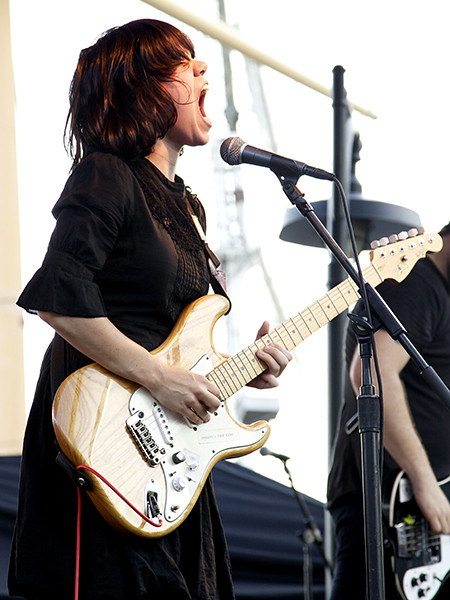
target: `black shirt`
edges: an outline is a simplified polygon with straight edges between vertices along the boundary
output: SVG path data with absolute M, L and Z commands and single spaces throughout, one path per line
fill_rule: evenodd
M 428 364 L 432 366 L 446 385 L 450 388 L 450 287 L 431 260 L 425 258 L 417 263 L 408 277 L 401 284 L 386 280 L 377 289 L 405 328 L 409 338 Z M 450 472 L 450 412 L 425 381 L 411 359 L 400 374 L 404 384 L 413 420 L 438 480 L 447 477 Z M 334 446 L 333 461 L 328 483 L 328 497 L 329 507 L 351 496 L 361 497 L 361 469 L 359 433 L 357 429 L 350 435 L 345 434 L 345 424 L 357 411 L 355 394 L 347 377 L 345 383 L 345 393 Z M 389 488 L 393 473 L 399 469 L 390 455 L 385 451 L 383 482 Z M 354 334 L 349 330 L 346 342 L 346 354 L 347 372 L 356 344 Z M 358 303 L 356 311 L 361 309 Z

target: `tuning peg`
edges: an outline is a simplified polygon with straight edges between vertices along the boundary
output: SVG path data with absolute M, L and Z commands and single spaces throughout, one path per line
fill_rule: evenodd
M 394 243 L 398 241 L 398 237 L 397 234 L 393 234 L 389 236 L 389 241 L 390 243 Z
M 409 237 L 414 237 L 418 235 L 418 230 L 415 228 L 411 228 L 413 229 L 408 230 L 408 232 L 407 232 Z
M 401 231 L 398 235 L 398 239 L 400 240 L 404 240 L 408 238 L 408 233 L 405 231 Z
M 379 240 L 373 240 L 370 244 L 370 248 L 374 250 L 380 246 L 380 244 Z
M 388 245 L 389 241 L 389 238 L 387 237 L 381 237 L 379 241 L 380 245 L 383 246 Z

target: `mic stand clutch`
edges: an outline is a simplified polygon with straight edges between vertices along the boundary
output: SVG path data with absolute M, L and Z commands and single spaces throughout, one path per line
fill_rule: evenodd
M 361 445 L 364 516 L 366 548 L 366 563 L 368 600 L 381 600 L 385 599 L 383 544 L 381 512 L 381 430 L 381 412 L 379 398 L 375 396 L 371 377 L 370 360 L 372 355 L 371 336 L 368 329 L 361 329 L 359 337 L 363 379 L 358 402 L 358 415 Z M 291 202 L 310 223 L 337 260 L 358 286 L 361 296 L 366 299 L 378 321 L 394 339 L 400 342 L 418 368 L 423 377 L 434 389 L 438 397 L 450 408 L 450 391 L 409 340 L 401 324 L 378 293 L 367 283 L 361 280 L 348 258 L 315 214 L 313 209 L 295 185 L 299 177 L 284 166 L 277 171 L 272 169 L 280 181 L 284 191 Z M 335 184 L 340 185 L 338 179 L 334 178 Z

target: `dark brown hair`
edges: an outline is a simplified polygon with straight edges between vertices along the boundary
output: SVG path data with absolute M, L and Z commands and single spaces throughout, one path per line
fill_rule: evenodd
M 86 154 L 95 150 L 112 153 L 130 160 L 149 155 L 157 139 L 164 137 L 170 127 L 174 125 L 177 117 L 176 107 L 162 84 L 173 79 L 173 73 L 180 64 L 195 56 L 192 41 L 182 32 L 170 24 L 158 20 L 142 19 L 106 31 L 95 44 L 81 51 L 77 67 L 71 83 L 70 94 L 70 107 L 65 130 L 66 147 L 73 160 L 73 169 Z

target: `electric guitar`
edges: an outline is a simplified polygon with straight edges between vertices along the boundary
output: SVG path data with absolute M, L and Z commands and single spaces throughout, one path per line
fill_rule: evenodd
M 199 298 L 185 308 L 168 338 L 152 354 L 167 364 L 202 374 L 217 385 L 221 393 L 221 405 L 209 422 L 197 426 L 160 405 L 146 389 L 111 373 L 95 363 L 80 369 L 69 376 L 59 387 L 53 405 L 53 424 L 57 440 L 63 453 L 76 468 L 87 474 L 92 486 L 88 493 L 101 514 L 115 528 L 144 537 L 157 537 L 165 535 L 182 523 L 192 509 L 213 466 L 221 459 L 239 457 L 260 448 L 266 441 L 270 432 L 269 424 L 263 420 L 247 426 L 234 420 L 227 408 L 226 400 L 267 368 L 255 355 L 257 350 L 272 342 L 291 350 L 354 303 L 359 297 L 357 285 L 349 278 L 305 309 L 235 355 L 225 359 L 215 351 L 212 341 L 213 328 L 217 321 L 229 308 L 229 301 L 222 295 L 210 295 Z M 438 234 L 423 234 L 379 247 L 371 251 L 371 263 L 363 271 L 364 279 L 374 286 L 389 278 L 400 281 L 408 275 L 415 263 L 429 251 L 440 251 L 443 242 Z
M 414 499 L 411 485 L 405 473 L 401 471 L 396 478 L 391 493 L 388 510 L 388 536 L 392 553 L 391 560 L 397 588 L 403 600 L 430 600 L 438 596 L 440 590 L 450 571 L 450 535 L 436 535 L 431 532 L 429 524 L 422 515 Z M 439 483 L 446 495 L 450 500 L 450 475 Z

